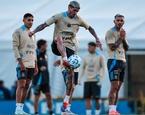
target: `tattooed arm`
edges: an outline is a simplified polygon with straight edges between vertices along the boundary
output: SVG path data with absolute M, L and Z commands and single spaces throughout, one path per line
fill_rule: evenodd
M 122 42 L 122 38 L 120 37 L 115 43 L 109 44 L 109 48 L 113 51 L 117 49 L 115 48 L 119 48 L 118 47 Z
M 42 23 L 44 24 L 40 24 L 34 31 L 29 32 L 29 36 L 31 37 L 32 36 L 37 32 L 41 31 L 42 30 L 48 26 L 46 23 Z
M 128 52 L 129 46 L 126 40 L 124 38 L 123 40 L 122 43 L 123 41 L 123 46 L 126 52 L 127 50 Z
M 42 23 L 44 24 L 40 24 L 33 32 L 35 33 L 38 32 L 42 30 L 48 26 L 46 23 Z
M 102 45 L 94 29 L 90 26 L 89 27 L 89 31 L 95 38 L 96 40 L 96 44 L 98 48 L 99 46 L 101 50 L 103 50 Z

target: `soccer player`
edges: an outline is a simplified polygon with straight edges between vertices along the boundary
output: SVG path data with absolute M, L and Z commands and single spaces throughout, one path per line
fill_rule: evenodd
M 52 102 L 52 98 L 50 92 L 49 78 L 48 63 L 48 55 L 46 54 L 47 48 L 47 41 L 42 39 L 40 39 L 39 41 L 38 39 L 37 46 L 37 51 L 36 49 L 37 55 L 37 62 L 38 70 L 39 70 L 37 75 L 33 77 L 32 82 L 32 86 L 34 90 L 34 108 L 35 114 L 38 114 L 38 103 L 40 96 L 41 91 L 43 92 L 46 97 L 47 105 L 49 109 L 49 114 L 52 115 L 53 113 Z
M 69 104 L 67 108 L 68 112 L 69 110 L 70 112 L 71 106 L 73 95 L 73 93 L 77 84 L 78 84 L 79 69 L 80 68 L 76 68 L 75 70 L 74 68 L 74 75 L 72 79 L 72 85 L 69 99 L 69 103 L 68 101 Z M 62 58 L 60 59 L 55 62 L 54 61 L 54 66 L 60 66 L 62 73 L 65 85 L 67 86 L 67 79 L 68 81 L 66 74 L 66 70 L 62 63 Z M 75 55 L 78 55 L 78 51 L 79 41 L 76 37 L 75 41 L 76 49 Z M 73 114 L 72 111 L 71 113 Z
M 62 12 L 58 14 L 56 14 L 47 20 L 42 24 L 37 27 L 34 31 L 29 32 L 29 36 L 31 36 L 37 32 L 40 31 L 54 23 L 55 23 L 55 27 L 52 46 L 52 51 L 55 55 L 60 56 L 62 56 L 63 60 L 63 65 L 66 67 L 67 73 L 66 72 L 68 79 L 66 91 L 66 95 L 64 99 L 64 102 L 62 108 L 61 107 L 62 112 L 68 112 L 68 110 L 66 109 L 68 106 L 68 102 L 72 85 L 72 77 L 74 73 L 72 68 L 69 67 L 69 63 L 67 62 L 67 58 L 71 56 L 71 55 L 75 53 L 75 45 L 74 41 L 76 38 L 76 33 L 78 32 L 79 28 L 79 27 L 83 27 L 88 30 L 89 30 L 90 33 L 95 37 L 97 46 L 99 46 L 102 51 L 102 45 L 99 40 L 99 39 L 96 34 L 93 28 L 90 26 L 79 16 L 76 14 L 79 12 L 80 8 L 80 4 L 76 1 L 71 1 L 68 6 L 68 10 L 66 12 Z
M 114 21 L 115 26 L 107 31 L 106 36 L 105 38 L 108 50 L 108 60 L 107 64 L 108 68 L 110 83 L 111 81 L 111 86 L 108 98 L 109 102 L 109 114 L 113 115 L 111 114 L 119 115 L 119 114 L 116 110 L 117 103 L 118 97 L 118 93 L 122 84 L 124 80 L 125 71 L 126 65 L 125 52 L 128 50 L 129 46 L 126 37 L 126 33 L 125 29 L 122 28 L 125 22 L 124 18 L 125 18 L 124 16 L 120 14 L 116 14 L 114 18 L 115 18 Z
M 96 51 L 96 43 L 94 42 L 89 42 L 88 45 L 88 50 L 90 54 L 84 57 L 84 60 L 82 66 L 82 73 L 79 80 L 79 84 L 81 84 L 81 81 L 83 76 L 85 77 L 84 82 L 85 80 L 84 85 L 84 98 L 86 102 L 86 114 L 92 115 L 91 110 L 91 100 L 94 99 L 95 101 L 95 114 L 100 114 L 100 101 L 101 85 L 106 72 L 106 65 L 105 61 L 104 56 L 100 54 L 97 52 Z
M 31 27 L 32 27 L 34 18 L 32 14 L 28 13 L 26 13 L 23 17 L 24 26 L 23 24 L 20 28 L 16 29 L 12 36 L 13 38 L 12 43 L 13 41 L 13 47 L 15 58 L 16 58 L 17 66 L 16 68 L 18 81 L 17 85 L 16 98 L 16 107 L 15 114 L 26 114 L 23 110 L 24 102 L 26 98 L 28 87 L 29 89 L 29 85 L 33 76 L 37 74 L 38 70 L 36 62 L 36 42 L 34 34 L 31 38 L 30 36 L 29 38 L 28 33 L 29 32 Z

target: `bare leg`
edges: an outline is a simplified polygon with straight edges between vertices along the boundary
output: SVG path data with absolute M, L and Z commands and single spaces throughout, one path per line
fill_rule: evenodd
M 50 93 L 44 93 L 46 97 L 47 105 L 49 109 L 50 112 L 54 111 L 53 110 L 52 98 Z
M 31 80 L 27 78 L 26 81 L 25 87 L 23 91 L 23 94 L 21 102 L 22 102 L 23 104 L 26 99 L 27 93 L 29 86 L 29 85 L 31 81 Z
M 91 105 L 91 100 L 92 99 L 88 98 L 84 100 L 86 100 L 86 108 L 87 110 L 91 110 L 92 103 Z
M 55 42 L 57 45 L 58 50 L 62 57 L 63 59 L 63 57 L 67 57 L 66 53 L 66 49 L 63 44 L 63 41 L 61 36 L 57 36 L 55 39 Z
M 99 100 L 101 99 L 97 99 L 96 98 L 95 103 L 96 107 L 95 105 L 96 110 L 100 110 L 100 104 Z
M 74 84 L 73 84 L 71 89 L 69 101 L 69 104 L 71 104 L 72 100 L 73 93 L 76 85 Z
M 118 98 L 118 94 L 121 86 L 122 84 L 121 80 L 120 82 L 119 80 L 118 92 L 117 90 L 116 96 L 115 105 L 117 105 Z
M 71 91 L 72 87 L 72 79 L 74 75 L 74 71 L 71 67 L 70 69 L 65 69 L 67 70 L 67 74 L 66 74 L 68 78 L 68 80 L 66 84 L 66 95 L 70 96 Z
M 111 87 L 108 98 L 109 100 L 109 105 L 115 105 L 116 103 L 117 98 L 118 100 L 117 96 L 119 87 L 119 82 L 117 81 L 112 81 L 111 83 Z
M 39 95 L 34 95 L 34 109 L 35 113 L 38 112 L 38 102 L 40 97 L 40 93 Z
M 22 99 L 23 97 L 23 93 L 25 88 L 26 80 L 24 79 L 20 79 L 22 80 L 18 80 L 18 85 L 17 83 L 18 87 L 17 85 L 16 96 L 16 103 L 23 103 Z

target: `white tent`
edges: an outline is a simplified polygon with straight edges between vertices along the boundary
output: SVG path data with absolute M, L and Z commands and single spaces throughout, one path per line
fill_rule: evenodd
M 14 56 L 12 50 L 12 46 L 11 42 L 12 38 L 12 34 L 16 28 L 20 27 L 23 24 L 22 19 L 23 15 L 28 12 L 32 13 L 34 16 L 34 24 L 32 30 L 37 26 L 45 21 L 50 17 L 57 13 L 66 11 L 70 0 L 0 0 L 0 57 L 1 55 L 0 64 L 0 79 L 4 79 L 7 86 L 10 88 L 16 79 L 15 74 L 15 69 Z M 104 37 L 107 30 L 114 26 L 113 21 L 114 15 L 119 13 L 124 15 L 126 22 L 124 26 L 127 32 L 127 39 L 132 43 L 131 45 L 132 49 L 135 45 L 136 48 L 144 48 L 145 28 L 145 0 L 123 0 L 119 1 L 115 0 L 77 0 L 80 2 L 81 6 L 80 12 L 78 14 L 88 22 L 96 31 L 104 45 Z M 80 49 L 86 49 L 86 44 L 90 39 L 94 39 L 89 32 L 84 29 L 80 29 L 78 33 L 78 37 L 81 43 Z M 52 41 L 53 30 L 54 26 L 51 26 L 36 34 L 37 39 L 43 38 L 49 40 L 47 41 Z M 60 84 L 52 88 L 56 90 L 53 95 L 59 96 L 63 94 L 60 88 L 64 87 L 62 79 L 56 77 L 52 78 L 53 84 L 51 85 Z M 106 77 L 102 89 L 102 96 L 107 98 L 108 92 L 109 81 Z M 75 94 L 76 97 L 82 97 L 82 93 L 78 87 Z M 50 75 L 53 71 L 55 69 L 51 66 L 53 62 L 50 62 Z M 51 59 L 56 60 L 51 56 L 55 56 L 51 53 L 49 53 Z M 107 58 L 106 49 L 104 52 L 105 57 Z M 140 43 L 138 44 L 137 40 L 140 40 Z M 104 49 L 107 46 L 103 45 Z M 125 96 L 122 93 L 121 97 Z M 56 93 L 60 91 L 61 93 Z M 82 90 L 82 85 L 81 88 Z M 123 93 L 123 88 L 122 91 Z

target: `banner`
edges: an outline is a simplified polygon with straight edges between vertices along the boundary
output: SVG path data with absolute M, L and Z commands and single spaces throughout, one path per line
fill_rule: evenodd
M 135 102 L 123 101 L 119 101 L 118 104 L 117 109 L 120 114 L 135 114 L 136 112 L 136 104 Z M 16 102 L 14 101 L 0 101 L 0 114 L 14 114 L 15 110 Z M 83 100 L 74 100 L 71 105 L 71 110 L 73 113 L 80 114 L 86 114 L 86 108 L 85 101 Z M 38 104 L 39 108 L 39 114 L 48 114 L 48 110 L 46 101 L 44 100 L 38 102 L 40 103 Z M 26 101 L 24 105 L 24 110 L 27 114 L 28 113 L 34 114 L 34 109 L 33 102 L 31 101 Z M 53 109 L 55 114 L 60 114 L 61 112 L 60 107 L 61 109 L 62 103 L 62 101 L 56 100 L 54 100 L 53 103 Z M 101 104 L 101 114 L 107 114 L 108 112 L 108 101 L 106 100 L 107 101 L 102 101 Z M 92 105 L 92 114 L 94 114 L 94 112 L 95 108 L 94 110 L 95 104 L 93 100 Z

